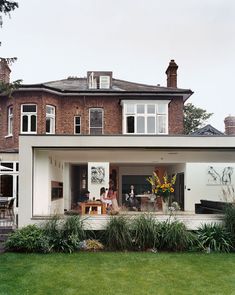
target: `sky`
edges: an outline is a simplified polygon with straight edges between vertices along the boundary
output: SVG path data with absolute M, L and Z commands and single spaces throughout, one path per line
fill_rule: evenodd
M 22 79 L 24 84 L 39 83 L 63 79 L 69 76 L 85 77 L 87 71 L 113 71 L 114 78 L 147 84 L 166 86 L 166 78 L 165 71 L 171 59 L 175 60 L 179 67 L 178 72 L 178 88 L 192 89 L 194 93 L 187 101 L 214 114 L 207 123 L 224 132 L 224 118 L 229 115 L 235 116 L 235 94 L 233 90 L 235 74 L 235 0 L 80 0 L 18 0 L 19 8 L 12 12 L 11 17 L 3 16 L 3 25 L 0 31 L 0 40 L 2 44 L 0 51 L 0 57 L 18 57 L 17 62 L 12 65 L 11 81 Z

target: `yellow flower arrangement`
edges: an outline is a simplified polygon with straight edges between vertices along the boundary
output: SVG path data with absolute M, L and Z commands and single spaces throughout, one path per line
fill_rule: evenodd
M 163 177 L 163 181 L 161 182 L 158 176 L 154 171 L 152 177 L 148 177 L 147 180 L 152 186 L 152 193 L 154 193 L 163 197 L 163 200 L 167 200 L 165 199 L 169 198 L 170 194 L 174 192 L 174 185 L 176 181 L 176 175 L 174 175 L 170 180 L 167 174 L 166 173 Z

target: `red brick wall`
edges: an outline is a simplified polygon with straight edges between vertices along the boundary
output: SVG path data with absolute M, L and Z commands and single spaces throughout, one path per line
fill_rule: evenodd
M 122 109 L 119 103 L 119 98 L 115 97 L 103 97 L 75 96 L 58 96 L 50 93 L 32 92 L 16 92 L 13 98 L 0 98 L 0 106 L 1 110 L 0 115 L 0 150 L 14 149 L 18 149 L 18 137 L 20 129 L 21 104 L 30 103 L 35 103 L 37 106 L 37 134 L 46 134 L 46 106 L 47 104 L 55 106 L 56 110 L 56 134 L 74 134 L 74 116 L 81 116 L 81 134 L 85 135 L 89 133 L 89 108 L 103 108 L 104 114 L 104 123 L 103 134 L 122 134 Z M 182 99 L 176 97 L 169 105 L 169 134 L 183 134 L 183 104 Z M 5 138 L 7 135 L 7 108 L 13 104 L 13 136 Z
M 168 116 L 169 124 L 169 134 L 183 134 L 184 129 L 183 122 L 183 100 L 179 98 L 176 98 L 170 102 L 169 107 L 169 118 Z

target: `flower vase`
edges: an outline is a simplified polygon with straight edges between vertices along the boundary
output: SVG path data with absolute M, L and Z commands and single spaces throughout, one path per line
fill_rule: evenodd
M 169 198 L 162 198 L 162 206 L 163 214 L 168 214 L 169 212 Z

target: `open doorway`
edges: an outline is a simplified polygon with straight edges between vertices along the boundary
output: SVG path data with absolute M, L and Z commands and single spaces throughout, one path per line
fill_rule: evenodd
M 181 173 L 177 173 L 176 180 L 175 188 L 174 201 L 178 202 L 179 205 L 182 211 L 184 211 L 184 174 L 182 171 Z
M 75 204 L 75 206 L 78 202 L 82 192 L 83 191 L 87 190 L 87 165 L 71 165 L 70 169 L 71 189 L 71 205 Z

